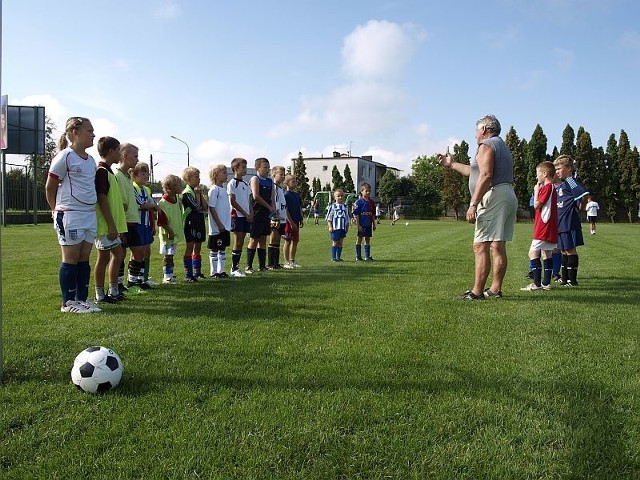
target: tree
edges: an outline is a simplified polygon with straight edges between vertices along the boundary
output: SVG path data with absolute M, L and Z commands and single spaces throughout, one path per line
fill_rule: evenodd
M 563 131 L 562 138 L 562 144 L 560 150 L 560 155 L 568 155 L 574 157 L 576 148 L 574 143 L 575 141 L 575 133 L 572 127 L 568 123 Z M 554 158 L 558 155 L 554 154 Z
M 344 175 L 344 180 L 343 187 L 346 192 L 354 192 L 356 191 L 354 183 L 352 177 L 350 168 L 348 164 L 346 166 L 345 164 Z
M 296 192 L 301 196 L 302 205 L 307 205 L 310 203 L 311 199 L 310 191 L 308 181 L 309 181 L 306 175 L 306 168 L 303 157 L 302 152 L 299 152 L 296 160 L 294 164 L 294 175 L 296 179 Z
M 436 156 L 420 156 L 413 161 L 412 166 L 412 179 L 414 183 L 414 188 L 412 195 L 414 202 L 415 214 L 422 216 L 436 216 L 442 213 L 442 201 L 441 194 L 443 183 L 443 170 L 437 161 Z
M 617 212 L 618 202 L 617 194 L 619 190 L 619 176 L 618 153 L 618 144 L 613 132 L 608 139 L 607 146 L 605 153 L 605 177 L 606 181 L 603 188 L 603 192 L 606 208 L 606 214 L 613 223 Z
M 451 169 L 446 168 L 442 170 L 442 201 L 444 209 L 450 208 L 453 209 L 456 220 L 459 218 L 458 211 L 460 206 L 464 204 L 469 198 L 468 188 L 465 185 L 465 177 Z M 454 161 L 459 163 L 468 164 L 470 158 L 468 154 L 469 146 L 464 140 L 459 144 L 454 145 L 454 152 L 453 157 Z
M 583 130 L 581 134 L 577 139 L 574 161 L 575 159 L 574 167 L 576 171 L 576 176 L 580 181 L 589 191 L 593 193 L 593 188 L 597 186 L 597 171 L 593 154 L 593 148 L 590 135 L 587 131 Z
M 639 160 L 637 147 L 631 149 L 628 137 L 625 131 L 621 130 L 618 146 L 618 155 L 620 178 L 620 186 L 619 197 L 626 210 L 629 222 L 633 222 L 633 215 L 637 208 L 638 200 L 637 196 L 640 185 L 639 170 Z
M 386 207 L 389 212 L 398 196 L 400 188 L 400 184 L 399 180 L 391 170 L 387 170 L 380 180 L 378 188 L 378 193 L 382 202 Z
M 338 168 L 337 165 L 334 165 L 332 171 L 332 178 L 333 190 L 342 189 L 344 189 L 344 181 L 341 174 L 340 173 Z
M 525 154 L 525 161 L 527 173 L 527 192 L 532 192 L 537 181 L 536 176 L 536 168 L 539 163 L 546 160 L 547 144 L 547 139 L 539 123 L 535 128 L 531 138 L 527 145 L 527 148 Z
M 321 182 L 319 178 L 315 177 L 314 177 L 312 181 L 312 187 L 313 193 L 314 195 L 322 190 Z
M 25 159 L 31 171 L 31 176 L 35 179 L 36 185 L 39 190 L 43 189 L 46 182 L 47 174 L 51 161 L 55 155 L 57 147 L 56 141 L 54 140 L 52 136 L 55 125 L 49 117 L 45 114 L 45 146 L 43 155 L 28 155 Z
M 514 192 L 518 200 L 519 207 L 526 210 L 529 208 L 529 202 L 531 191 L 528 189 L 527 174 L 528 173 L 525 162 L 525 158 L 526 144 L 520 140 L 514 127 L 511 127 L 506 136 L 505 141 L 511 153 L 513 161 L 513 182 Z

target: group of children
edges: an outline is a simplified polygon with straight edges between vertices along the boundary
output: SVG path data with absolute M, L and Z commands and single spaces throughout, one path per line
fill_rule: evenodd
M 224 189 L 228 171 L 225 165 L 212 165 L 209 170 L 210 187 L 207 198 L 201 189 L 199 169 L 191 167 L 184 169 L 182 178 L 169 174 L 162 182 L 163 196 L 156 205 L 148 185 L 149 165 L 138 160 L 138 147 L 128 143 L 122 144 L 113 137 L 100 137 L 97 147 L 100 158 L 98 165 L 86 151 L 94 142 L 94 130 L 89 118 L 73 117 L 68 119 L 58 146 L 58 152 L 52 161 L 45 189 L 47 200 L 52 210 L 62 258 L 59 275 L 62 298 L 61 312 L 86 313 L 100 312 L 102 304 L 119 302 L 126 298 L 125 291 L 143 293 L 152 287 L 149 272 L 151 249 L 157 227 L 162 258 L 163 284 L 177 284 L 174 260 L 181 242 L 185 243 L 183 262 L 185 281 L 191 283 L 203 279 L 201 251 L 202 243 L 207 240 L 211 278 L 240 277 L 253 273 L 253 262 L 257 252 L 259 271 L 300 267 L 295 258 L 303 221 L 302 207 L 294 176 L 285 174 L 285 168 L 280 166 L 271 169 L 267 158 L 258 158 L 255 163 L 257 174 L 246 184 L 247 160 L 236 157 L 231 164 L 233 178 Z M 89 258 L 94 243 L 97 251 L 94 270 L 95 302 L 89 300 L 90 267 Z M 226 274 L 226 248 L 232 244 L 230 231 L 234 233 L 231 272 Z M 247 264 L 243 273 L 239 266 L 247 232 L 250 237 L 247 249 Z M 280 238 L 284 239 L 284 265 L 280 264 Z M 127 248 L 130 253 L 125 275 L 125 260 Z
M 552 277 L 556 275 L 556 282 L 565 287 L 574 287 L 578 285 L 577 277 L 579 262 L 577 247 L 584 244 L 580 222 L 580 211 L 588 199 L 592 201 L 586 189 L 574 176 L 574 162 L 571 156 L 561 155 L 553 163 L 548 161 L 541 162 L 536 169 L 537 183 L 534 189 L 533 206 L 535 210 L 533 239 L 529 251 L 529 276 L 534 281 L 520 290 L 525 291 L 551 290 Z M 592 235 L 595 231 L 595 217 L 590 217 Z M 554 257 L 560 260 L 555 262 L 560 268 L 554 268 Z

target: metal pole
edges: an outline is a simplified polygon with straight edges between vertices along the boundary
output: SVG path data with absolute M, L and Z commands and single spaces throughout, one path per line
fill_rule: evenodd
M 187 150 L 187 167 L 191 166 L 190 165 L 190 154 L 189 145 L 183 140 L 175 136 L 171 135 L 171 139 L 172 138 L 182 143 L 186 146 Z

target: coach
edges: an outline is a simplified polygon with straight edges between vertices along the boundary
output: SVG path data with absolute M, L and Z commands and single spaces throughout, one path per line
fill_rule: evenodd
M 473 288 L 465 292 L 460 298 L 466 300 L 481 300 L 485 298 L 502 296 L 502 284 L 507 268 L 506 241 L 512 241 L 514 231 L 517 207 L 517 201 L 513 188 L 513 161 L 508 147 L 500 137 L 501 125 L 496 116 L 488 115 L 477 120 L 475 135 L 478 146 L 476 154 L 469 165 L 455 162 L 448 150 L 444 155 L 438 154 L 438 161 L 444 167 L 450 168 L 469 178 L 470 203 L 466 216 L 468 222 L 475 223 L 473 247 L 475 259 L 475 279 Z M 493 259 L 493 280 L 490 288 L 484 289 L 489 273 Z

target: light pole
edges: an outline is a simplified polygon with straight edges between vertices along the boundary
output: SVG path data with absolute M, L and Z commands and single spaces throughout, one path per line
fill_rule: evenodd
M 183 140 L 175 136 L 171 135 L 171 139 L 172 138 L 182 143 L 186 146 L 187 150 L 187 167 L 191 166 L 190 165 L 190 164 L 189 145 Z

